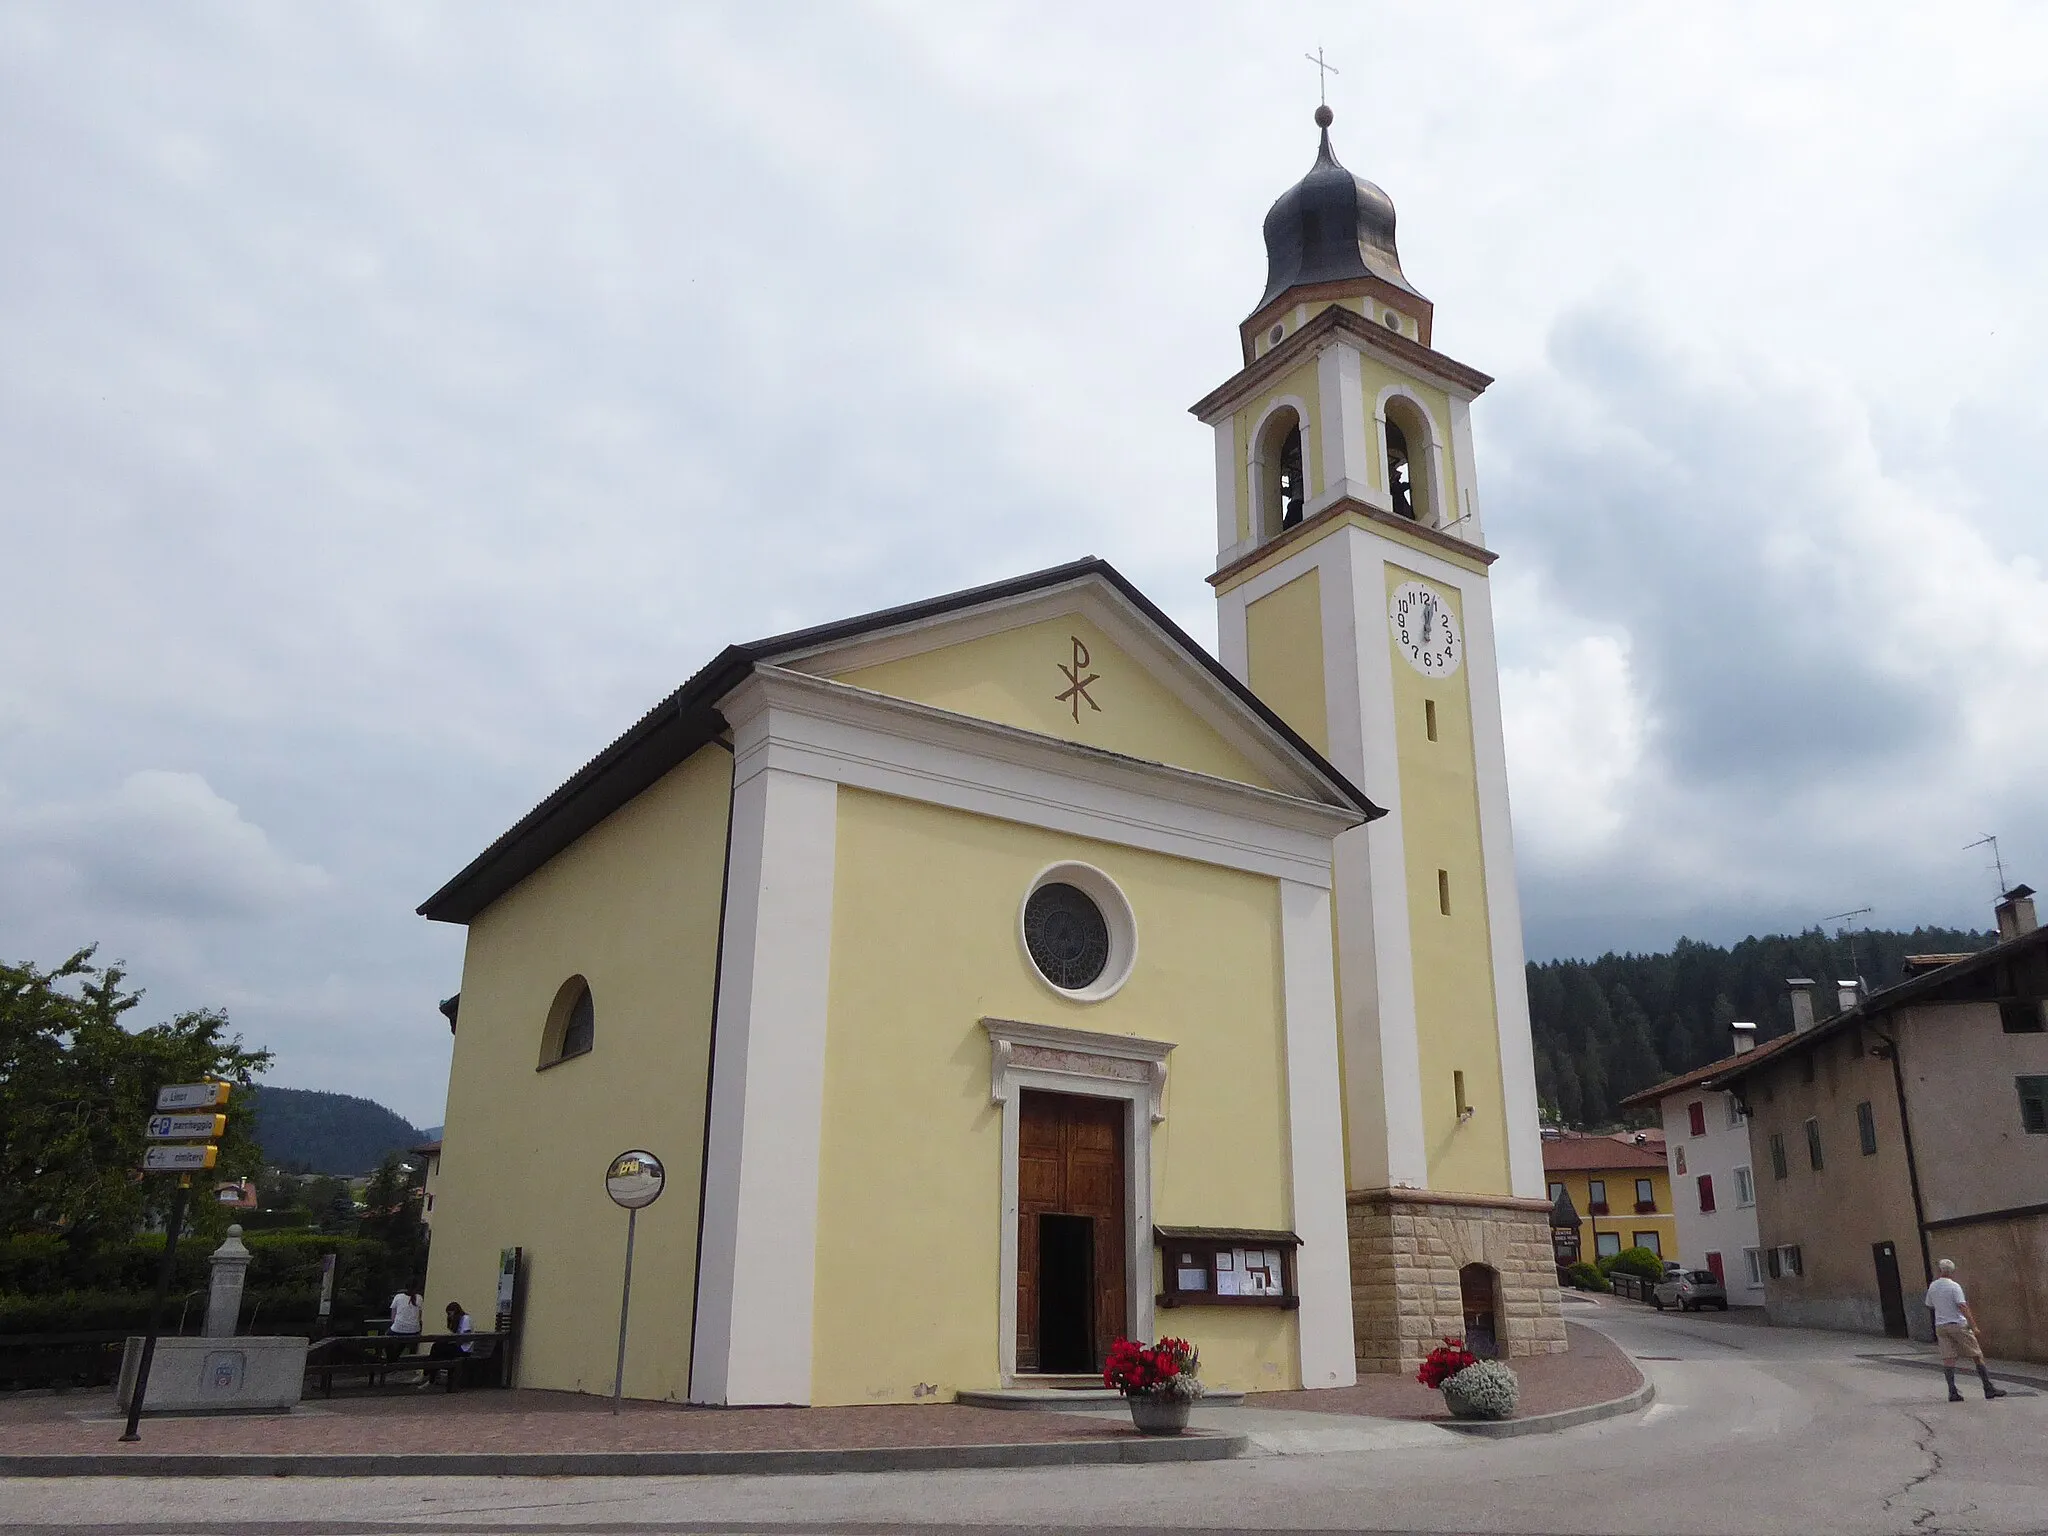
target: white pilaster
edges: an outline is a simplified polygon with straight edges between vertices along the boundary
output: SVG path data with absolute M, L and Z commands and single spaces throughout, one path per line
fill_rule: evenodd
M 1309 516 L 1345 496 L 1365 503 L 1370 493 L 1367 470 L 1369 446 L 1367 437 L 1360 352 L 1354 347 L 1340 343 L 1328 346 L 1318 355 L 1318 390 L 1321 408 L 1322 489 L 1306 508 Z
M 1292 881 L 1280 881 L 1293 1222 L 1302 1244 L 1296 1256 L 1300 1380 L 1304 1388 L 1352 1385 L 1355 1377 L 1342 1115 L 1329 891 Z
M 1245 479 L 1239 472 L 1239 459 L 1234 442 L 1234 417 L 1227 416 L 1214 425 L 1215 473 L 1218 521 L 1217 540 L 1219 567 L 1230 559 L 1243 539 L 1239 529 L 1240 503 L 1239 493 Z
M 813 1298 L 837 803 L 836 784 L 765 766 L 768 711 L 761 709 L 735 725 L 735 770 L 728 893 L 716 1020 L 699 1287 L 691 1388 L 693 1401 L 715 1404 L 807 1404 L 811 1397 Z
M 1448 524 L 1456 524 L 1456 535 L 1475 546 L 1484 547 L 1483 529 L 1480 514 L 1469 400 L 1452 393 L 1449 398 L 1451 450 L 1456 479 L 1457 506 L 1448 510 Z
M 1546 1192 L 1528 1002 L 1522 920 L 1520 914 L 1490 590 L 1484 580 L 1472 580 L 1462 587 L 1480 824 L 1512 1191 L 1517 1197 L 1539 1198 Z
M 1350 1116 L 1352 1187 L 1429 1187 L 1422 1111 L 1419 1048 L 1392 669 L 1396 663 L 1386 622 L 1384 560 L 1378 541 L 1355 529 L 1346 532 L 1359 726 L 1357 782 L 1389 813 L 1379 820 L 1337 839 L 1338 942 Z

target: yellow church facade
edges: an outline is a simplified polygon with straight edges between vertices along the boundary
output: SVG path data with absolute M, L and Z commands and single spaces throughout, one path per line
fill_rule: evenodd
M 609 1390 L 624 1221 L 601 1187 L 611 1157 L 644 1146 L 667 1164 L 664 1197 L 638 1217 L 628 1394 L 719 1404 L 903 1402 L 1094 1375 L 1114 1339 L 1172 1333 L 1198 1343 L 1211 1387 L 1259 1390 L 1348 1385 L 1360 1369 L 1406 1369 L 1438 1334 L 1472 1331 L 1514 1355 L 1563 1346 L 1548 1246 L 1490 614 L 1465 407 L 1486 380 L 1428 349 L 1430 310 L 1400 276 L 1385 195 L 1335 164 L 1326 133 L 1316 168 L 1268 216 L 1269 292 L 1242 329 L 1246 368 L 1195 408 L 1217 437 L 1219 657 L 1211 657 L 1106 563 L 1092 560 L 723 652 L 483 853 L 420 910 L 468 928 L 429 1280 L 429 1305 L 490 1295 L 504 1248 L 524 1254 L 521 1385 Z

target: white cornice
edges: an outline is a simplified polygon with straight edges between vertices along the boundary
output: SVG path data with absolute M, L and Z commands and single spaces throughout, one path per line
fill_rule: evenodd
M 1330 883 L 1331 843 L 1338 833 L 1364 820 L 1353 808 L 1281 793 L 1122 755 L 762 664 L 718 705 L 734 729 L 736 784 L 769 767 L 990 816 L 1323 886 Z
M 986 1017 L 979 1021 L 992 1040 L 1013 1044 L 1028 1044 L 1085 1055 L 1103 1056 L 1142 1062 L 1162 1062 L 1176 1047 L 1176 1043 L 1151 1040 L 1141 1037 L 1110 1034 L 1039 1023 Z
M 1334 321 L 1329 330 L 1299 330 L 1201 401 L 1198 419 L 1210 427 L 1233 414 L 1248 401 L 1271 387 L 1275 379 L 1332 348 L 1348 347 L 1366 354 L 1409 377 L 1420 378 L 1443 390 L 1451 399 L 1470 403 L 1479 393 L 1467 383 L 1404 350 L 1382 343 L 1362 321 L 1356 330 Z M 1442 356 L 1419 345 L 1415 348 L 1433 358 Z

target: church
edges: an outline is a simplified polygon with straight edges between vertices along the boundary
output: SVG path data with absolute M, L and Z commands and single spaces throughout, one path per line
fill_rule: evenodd
M 1566 1347 L 1549 1241 L 1489 585 L 1468 407 L 1490 379 L 1432 348 L 1432 307 L 1401 271 L 1390 198 L 1337 161 L 1324 108 L 1314 166 L 1266 215 L 1267 286 L 1240 328 L 1243 367 L 1191 408 L 1215 439 L 1217 656 L 1096 558 L 724 650 L 521 819 L 419 908 L 467 930 L 427 1288 L 430 1313 L 451 1299 L 487 1311 L 506 1249 L 522 1266 L 518 1385 L 610 1391 L 627 1217 L 605 1197 L 606 1165 L 631 1147 L 662 1159 L 663 1195 L 636 1216 L 628 1395 L 727 1405 L 905 1402 L 1095 1377 L 1115 1339 L 1175 1334 L 1199 1345 L 1209 1386 L 1253 1391 L 1348 1386 L 1364 1371 L 1408 1371 L 1446 1333 L 1512 1358 Z

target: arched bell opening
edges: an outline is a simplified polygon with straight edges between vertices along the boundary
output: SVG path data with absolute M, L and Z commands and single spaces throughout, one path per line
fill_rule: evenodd
M 1386 484 L 1394 513 L 1429 527 L 1441 526 L 1440 499 L 1434 480 L 1433 434 L 1426 418 L 1411 400 L 1398 397 L 1387 400 L 1384 417 L 1384 444 L 1386 460 Z
M 1302 521 L 1307 496 L 1303 424 L 1298 413 L 1290 407 L 1274 411 L 1261 428 L 1255 459 L 1257 494 L 1257 536 L 1262 543 Z

